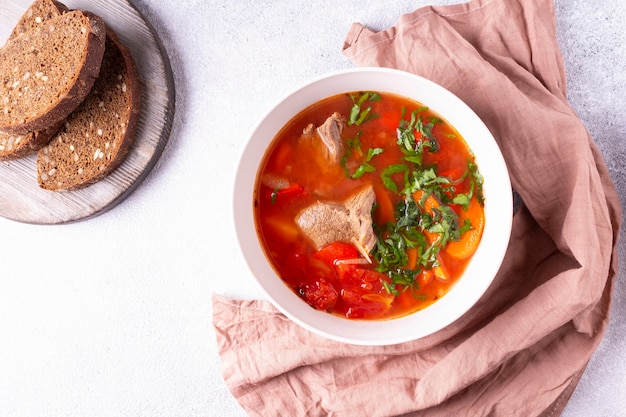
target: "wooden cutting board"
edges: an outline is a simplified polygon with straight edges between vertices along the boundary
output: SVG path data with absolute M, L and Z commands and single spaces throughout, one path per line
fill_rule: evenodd
M 41 189 L 37 183 L 36 155 L 15 161 L 0 162 L 0 216 L 20 222 L 35 224 L 60 224 L 87 219 L 102 213 L 120 203 L 139 185 L 156 163 L 162 153 L 170 134 L 174 115 L 174 102 L 175 94 L 173 77 L 169 61 L 157 34 L 152 27 L 128 0 L 61 0 L 68 8 L 89 11 L 101 16 L 107 25 L 114 30 L 133 55 L 142 81 L 142 105 L 135 141 L 126 159 L 119 168 L 103 180 L 82 190 L 69 192 L 54 192 Z M 0 5 L 0 44 L 4 44 L 15 24 L 31 4 L 32 0 L 1 0 Z

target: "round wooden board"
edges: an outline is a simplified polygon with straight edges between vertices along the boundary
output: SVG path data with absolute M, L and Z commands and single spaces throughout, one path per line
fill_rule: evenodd
M 126 0 L 67 0 L 62 2 L 71 9 L 79 9 L 92 12 L 102 17 L 106 24 L 116 32 L 121 40 L 130 50 L 135 60 L 142 82 L 142 104 L 135 141 L 127 157 L 120 167 L 103 180 L 82 190 L 69 192 L 54 192 L 41 189 L 37 183 L 36 154 L 20 160 L 0 163 L 0 216 L 20 222 L 35 224 L 58 224 L 79 221 L 101 214 L 124 200 L 141 182 L 156 163 L 168 141 L 174 115 L 174 83 L 169 61 L 156 33 L 130 2 Z M 0 5 L 0 45 L 4 43 L 18 20 L 31 4 L 32 0 L 1 0 Z

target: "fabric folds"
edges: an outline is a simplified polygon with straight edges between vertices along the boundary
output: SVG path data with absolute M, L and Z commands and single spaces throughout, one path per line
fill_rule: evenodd
M 555 416 L 561 413 L 588 361 L 603 336 L 608 320 L 612 287 L 617 268 L 616 247 L 622 212 L 609 173 L 590 135 L 567 102 L 565 72 L 556 37 L 553 3 L 548 0 L 475 0 L 463 5 L 421 8 L 403 16 L 395 26 L 377 33 L 356 22 L 347 33 L 343 53 L 357 65 L 390 67 L 412 72 L 437 82 L 459 96 L 481 117 L 493 134 L 507 162 L 513 187 L 523 202 L 514 217 L 512 234 L 505 260 L 492 286 L 473 309 L 448 328 L 418 341 L 393 346 L 377 347 L 352 346 L 324 339 L 295 325 L 265 301 L 230 300 L 215 294 L 213 300 L 214 322 L 226 382 L 234 396 L 251 416 L 521 416 Z

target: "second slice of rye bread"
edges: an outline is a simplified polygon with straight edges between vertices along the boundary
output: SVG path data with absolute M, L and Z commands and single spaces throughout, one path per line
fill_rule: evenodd
M 112 30 L 107 29 L 106 47 L 100 74 L 87 98 L 67 119 L 64 124 L 50 142 L 38 152 L 37 159 L 38 182 L 41 188 L 57 191 L 75 190 L 97 182 L 118 167 L 128 153 L 135 136 L 141 101 L 141 92 L 140 81 L 134 61 L 130 53 Z

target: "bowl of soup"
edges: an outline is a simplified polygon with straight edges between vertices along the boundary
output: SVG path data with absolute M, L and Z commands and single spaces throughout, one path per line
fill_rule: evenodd
M 491 284 L 503 260 L 510 236 L 512 217 L 512 192 L 506 164 L 492 134 L 473 110 L 452 93 L 430 80 L 401 71 L 381 68 L 359 68 L 330 73 L 301 86 L 274 105 L 254 129 L 241 156 L 237 170 L 234 189 L 234 220 L 239 246 L 252 275 L 274 306 L 294 322 L 317 334 L 337 341 L 360 345 L 391 345 L 425 337 L 450 325 L 475 305 Z

